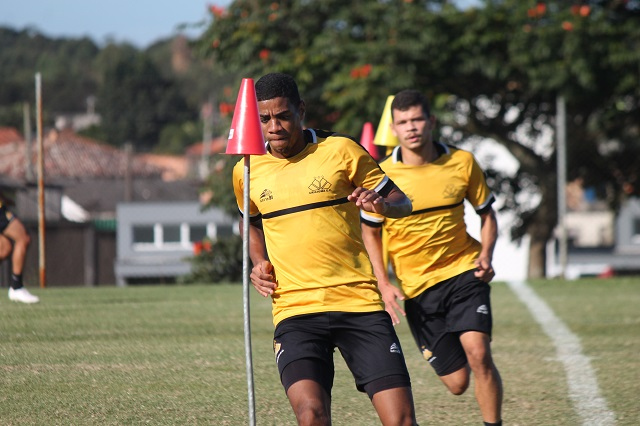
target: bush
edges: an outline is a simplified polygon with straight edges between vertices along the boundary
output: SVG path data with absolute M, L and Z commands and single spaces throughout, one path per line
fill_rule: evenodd
M 180 281 L 185 284 L 194 283 L 210 283 L 212 284 L 224 282 L 242 282 L 242 276 L 243 261 L 242 256 L 242 240 L 238 235 L 213 241 L 207 240 L 194 244 L 194 256 L 187 259 L 192 265 L 192 270 L 191 274 L 182 277 Z

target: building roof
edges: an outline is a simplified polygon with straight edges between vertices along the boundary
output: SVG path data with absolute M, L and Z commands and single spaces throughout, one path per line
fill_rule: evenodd
M 12 127 L 0 127 L 0 145 L 4 145 L 4 144 L 16 142 L 23 141 L 22 135 L 18 131 L 18 130 Z
M 56 186 L 62 188 L 64 199 L 72 202 L 75 209 L 83 209 L 92 220 L 101 219 L 109 220 L 115 217 L 116 204 L 125 201 L 200 201 L 200 181 L 189 177 L 189 156 L 163 156 L 151 154 L 139 154 L 129 155 L 125 151 L 79 135 L 69 130 L 53 130 L 47 133 L 43 140 L 45 185 L 49 187 Z M 27 143 L 17 130 L 9 128 L 0 128 L 0 187 L 23 188 L 35 182 L 38 156 L 36 142 L 31 143 L 30 155 L 26 155 Z M 211 154 L 225 150 L 226 140 L 220 137 L 220 141 L 211 143 Z
M 162 177 L 163 181 L 171 181 L 185 179 L 188 177 L 189 168 L 188 159 L 184 156 L 166 155 L 154 154 L 140 154 L 139 157 L 146 162 L 159 167 L 163 170 Z
M 129 172 L 132 177 L 160 177 L 163 171 L 161 167 L 148 163 L 136 155 L 130 157 L 124 151 L 108 145 L 102 144 L 94 140 L 80 136 L 69 130 L 58 131 L 52 130 L 43 138 L 44 158 L 44 175 L 47 180 L 56 180 L 62 178 L 113 178 L 124 177 L 127 173 L 127 167 L 130 167 Z M 26 142 L 21 138 L 0 145 L 0 174 L 11 178 L 28 180 L 27 162 L 29 158 L 32 172 L 35 171 L 38 158 L 36 142 L 32 144 L 30 155 L 26 156 Z
M 210 149 L 210 154 L 224 153 L 226 149 L 227 143 L 227 139 L 223 137 L 218 137 L 211 139 L 209 147 Z M 186 151 L 186 155 L 193 157 L 198 157 L 202 155 L 206 146 L 203 142 L 199 142 L 189 146 Z

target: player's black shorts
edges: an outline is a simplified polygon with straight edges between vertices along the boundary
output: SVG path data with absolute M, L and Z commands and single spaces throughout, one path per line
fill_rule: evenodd
M 368 393 L 370 397 L 378 391 L 400 387 L 410 387 L 410 380 L 399 340 L 393 327 L 390 317 L 386 311 L 361 313 L 330 312 L 295 316 L 284 320 L 277 325 L 274 334 L 274 352 L 282 383 L 286 391 L 294 383 L 303 379 L 311 379 L 321 384 L 330 395 L 333 382 L 334 372 L 333 352 L 338 348 L 355 379 L 356 386 L 359 391 Z
M 405 309 L 408 323 L 417 344 L 423 355 L 427 359 L 438 375 L 443 376 L 454 372 L 466 365 L 467 361 L 465 353 L 460 342 L 459 335 L 465 331 L 480 331 L 491 336 L 492 326 L 492 317 L 490 299 L 490 285 L 474 276 L 474 270 L 470 270 L 447 280 L 443 281 L 428 289 L 416 297 L 405 301 Z
M 9 211 L 6 209 L 4 205 L 0 205 L 0 233 L 4 232 L 4 231 L 15 216 Z

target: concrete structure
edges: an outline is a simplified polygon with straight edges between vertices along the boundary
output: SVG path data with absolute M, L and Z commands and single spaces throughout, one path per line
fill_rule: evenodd
M 116 213 L 117 219 L 117 244 L 115 266 L 116 283 L 119 287 L 134 283 L 173 281 L 179 276 L 188 274 L 191 270 L 191 265 L 187 259 L 194 254 L 194 243 L 206 238 L 213 240 L 220 237 L 231 236 L 237 229 L 236 220 L 220 209 L 211 209 L 203 211 L 199 202 L 133 202 L 118 204 Z
M 567 214 L 567 230 L 569 238 L 569 245 L 566 270 L 564 274 L 567 279 L 574 279 L 585 276 L 604 276 L 640 273 L 640 198 L 630 198 L 622 206 L 616 217 L 612 211 L 585 211 L 571 212 Z M 561 266 L 559 260 L 557 239 L 552 239 L 547 246 L 547 277 L 555 277 L 561 275 Z

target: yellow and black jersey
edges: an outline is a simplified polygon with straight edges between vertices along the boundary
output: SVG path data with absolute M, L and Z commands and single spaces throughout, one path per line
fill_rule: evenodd
M 385 242 L 390 260 L 402 289 L 408 298 L 413 298 L 437 283 L 474 268 L 474 262 L 481 250 L 481 244 L 468 234 L 464 220 L 464 199 L 468 200 L 479 215 L 488 210 L 495 199 L 486 183 L 483 171 L 470 152 L 436 142 L 436 146 L 440 155 L 434 162 L 418 166 L 405 165 L 402 161 L 400 146 L 395 147 L 390 156 L 379 163 L 383 170 L 410 199 L 413 206 L 412 215 L 403 218 L 393 219 L 361 211 L 361 219 L 370 226 L 383 226 Z
M 274 324 L 294 315 L 331 311 L 360 312 L 383 310 L 383 304 L 362 239 L 359 221 L 359 209 L 346 198 L 358 186 L 375 190 L 385 197 L 394 185 L 366 150 L 349 137 L 314 129 L 306 129 L 304 133 L 306 146 L 299 154 L 287 159 L 277 158 L 270 154 L 251 157 L 249 195 L 250 199 L 249 212 L 252 221 L 262 220 L 268 256 L 274 268 L 278 286 L 272 298 Z M 233 186 L 240 211 L 243 215 L 244 167 L 241 159 L 233 170 Z

